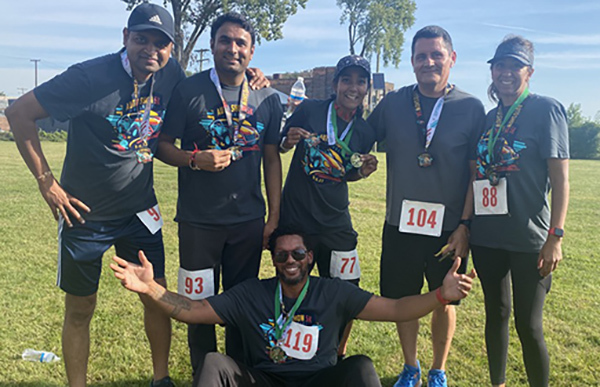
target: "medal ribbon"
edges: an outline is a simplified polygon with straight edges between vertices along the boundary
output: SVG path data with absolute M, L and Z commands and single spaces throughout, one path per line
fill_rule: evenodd
M 352 154 L 353 152 L 349 147 L 349 143 L 353 133 L 353 126 L 354 118 L 348 123 L 345 129 L 342 133 L 338 139 L 337 112 L 334 103 L 334 101 L 332 101 L 329 106 L 328 110 L 327 123 L 327 128 L 328 144 L 331 146 L 337 143 L 341 147 L 344 154 Z
M 143 142 L 146 143 L 147 139 L 150 135 L 151 130 L 149 122 L 150 118 L 150 113 L 153 106 L 153 90 L 155 78 L 153 73 L 151 77 L 152 78 L 151 82 L 150 93 L 146 102 L 144 105 L 144 110 L 142 116 L 140 127 L 140 137 Z M 139 103 L 140 99 L 139 90 L 139 85 L 133 74 L 130 62 L 127 55 L 127 51 L 123 50 L 120 55 L 122 65 L 127 74 L 133 79 L 133 85 L 134 91 L 133 98 L 137 101 L 138 113 L 139 111 Z
M 275 338 L 276 342 L 283 338 L 283 334 L 287 328 L 292 322 L 295 314 L 304 299 L 308 289 L 310 280 L 310 277 L 307 277 L 307 281 L 302 289 L 300 294 L 292 308 L 289 313 L 284 316 L 284 313 L 281 312 L 283 304 L 283 299 L 281 287 L 281 284 L 278 280 L 278 285 L 276 289 L 275 298 Z
M 241 88 L 241 94 L 239 102 L 238 121 L 237 125 L 234 125 L 233 120 L 233 115 L 230 107 L 223 95 L 221 84 L 215 68 L 211 68 L 210 74 L 210 78 L 215 87 L 220 98 L 224 109 L 232 141 L 232 145 L 235 145 L 236 141 L 239 136 L 239 131 L 246 117 L 249 110 L 248 108 L 249 92 L 249 84 L 245 75 Z
M 502 120 L 502 105 L 501 100 L 498 105 L 495 125 L 490 130 L 490 135 L 488 141 L 488 155 L 490 164 L 493 164 L 494 154 L 493 150 L 500 134 L 505 127 L 508 121 L 510 120 L 508 127 L 511 127 L 518 116 L 522 108 L 522 103 L 529 94 L 529 90 L 527 87 L 511 106 L 508 111 L 505 117 Z
M 422 107 L 421 109 L 420 99 L 417 90 L 417 85 L 415 84 L 413 91 L 413 103 L 417 120 L 417 127 L 425 134 L 425 151 L 429 148 L 437 128 L 442 111 L 446 95 L 455 87 L 449 83 L 446 87 L 443 95 L 439 97 L 435 104 L 428 122 L 426 126 L 424 125 Z

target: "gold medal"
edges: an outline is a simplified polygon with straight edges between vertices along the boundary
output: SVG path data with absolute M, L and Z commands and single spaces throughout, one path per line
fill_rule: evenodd
M 432 165 L 433 161 L 433 157 L 429 153 L 425 152 L 418 156 L 418 163 L 419 167 L 423 167 L 424 168 L 429 167 Z
M 359 169 L 357 168 L 361 168 L 363 164 L 362 155 L 358 153 L 353 153 L 351 156 L 350 161 L 353 167 Z
M 269 351 L 269 356 L 272 361 L 277 364 L 283 363 L 285 360 L 286 355 L 282 348 L 281 349 L 278 345 L 272 347 Z
M 231 153 L 231 157 L 232 161 L 236 161 L 241 159 L 243 156 L 242 150 L 241 150 L 239 146 L 233 146 L 229 148 L 227 149 L 229 149 Z
M 499 184 L 499 181 L 500 179 L 497 173 L 491 169 L 486 170 L 486 174 L 491 186 L 495 186 Z

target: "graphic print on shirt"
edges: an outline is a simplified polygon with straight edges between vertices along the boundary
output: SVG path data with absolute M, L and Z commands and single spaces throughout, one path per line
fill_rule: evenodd
M 269 319 L 268 322 L 260 324 L 260 327 L 264 335 L 267 344 L 264 352 L 268 355 L 271 349 L 277 345 L 275 333 L 275 324 L 273 319 Z M 315 322 L 316 320 L 315 316 L 311 315 L 298 314 L 293 317 L 293 322 L 307 326 L 316 326 L 320 332 L 323 328 L 323 326 Z M 285 345 L 287 342 L 288 346 L 296 345 L 301 346 L 306 343 L 293 343 L 294 338 L 285 336 L 280 341 L 280 345 Z M 290 359 L 290 356 L 284 355 L 282 362 L 283 364 Z M 318 343 L 314 344 L 318 346 Z
M 332 146 L 328 145 L 326 134 L 322 134 L 317 137 L 318 141 L 313 137 L 304 140 L 304 156 L 302 160 L 302 164 L 304 168 L 305 173 L 312 178 L 315 182 L 320 183 L 340 182 L 345 175 L 352 167 L 349 157 L 345 158 L 343 156 L 341 147 L 336 144 Z
M 152 161 L 153 154 L 151 145 L 157 140 L 166 110 L 162 106 L 160 96 L 154 95 L 152 104 L 153 110 L 150 111 L 148 132 L 144 137 L 142 128 L 144 109 L 148 102 L 148 97 L 130 100 L 125 106 L 121 105 L 116 108 L 114 114 L 108 115 L 106 118 L 113 127 L 115 134 L 113 141 L 113 147 L 120 151 L 135 150 L 139 162 L 144 163 Z
M 508 172 L 514 172 L 519 171 L 518 162 L 521 152 L 528 147 L 524 142 L 517 140 L 516 136 L 517 126 L 505 127 L 494 145 L 493 153 L 495 154 L 492 163 L 488 151 L 488 144 L 492 128 L 488 130 L 480 139 L 477 146 L 477 174 L 478 178 L 484 178 L 486 175 L 486 169 L 491 164 L 494 168 L 496 172 L 503 176 Z
M 206 118 L 200 120 L 200 123 L 210 137 L 209 149 L 223 150 L 235 146 L 240 147 L 241 152 L 260 151 L 259 142 L 261 134 L 264 130 L 264 124 L 260 122 L 256 122 L 255 128 L 250 121 L 253 116 L 254 108 L 249 105 L 247 109 L 248 113 L 241 126 L 235 139 L 233 139 L 233 129 L 228 127 L 227 120 L 224 109 L 221 105 L 215 110 L 209 110 L 206 114 Z M 233 116 L 233 125 L 238 126 L 238 119 L 239 105 L 230 105 Z

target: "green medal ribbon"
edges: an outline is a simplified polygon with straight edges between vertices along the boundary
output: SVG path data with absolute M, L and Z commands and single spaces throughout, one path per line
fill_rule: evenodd
M 521 106 L 522 102 L 526 99 L 529 94 L 529 90 L 530 89 L 526 88 L 512 105 L 506 115 L 503 119 L 500 125 L 498 125 L 499 120 L 498 118 L 502 115 L 500 103 L 497 112 L 497 121 L 495 125 L 490 130 L 490 136 L 488 142 L 488 156 L 490 160 L 488 164 L 492 164 L 494 156 L 493 152 L 495 144 L 498 139 L 500 134 L 506 125 L 509 120 L 514 121 L 520 112 L 520 109 L 517 111 L 517 109 Z
M 281 311 L 281 307 L 283 304 L 281 286 L 281 284 L 278 280 L 278 285 L 276 289 L 275 298 L 275 339 L 277 343 L 280 340 L 283 334 L 292 322 L 295 314 L 304 299 L 308 289 L 310 280 L 310 277 L 307 277 L 307 281 L 304 286 L 301 292 L 294 305 L 288 314 L 284 317 Z
M 338 145 L 342 148 L 342 152 L 345 156 L 350 155 L 354 152 L 350 149 L 349 144 L 351 138 L 353 133 L 354 125 L 354 119 L 351 120 L 346 129 L 342 135 L 343 139 L 339 139 L 337 120 L 337 110 L 333 101 L 332 103 L 333 107 L 332 109 L 330 105 L 329 114 L 329 119 L 335 135 L 335 139 Z

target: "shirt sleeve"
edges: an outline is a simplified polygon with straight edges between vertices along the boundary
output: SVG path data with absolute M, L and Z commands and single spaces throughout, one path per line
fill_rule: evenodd
M 297 107 L 292 115 L 288 118 L 280 136 L 280 141 L 285 137 L 286 137 L 288 132 L 291 127 L 300 127 L 305 129 L 305 118 L 306 102 L 302 102 Z
M 376 141 L 380 142 L 385 140 L 386 136 L 385 125 L 385 105 L 387 100 L 388 99 L 384 97 L 379 103 L 367 119 L 367 121 L 372 128 L 374 129 L 375 133 Z
M 273 93 L 268 99 L 270 114 L 268 127 L 266 129 L 266 133 L 265 137 L 264 144 L 279 144 L 279 133 L 281 128 L 281 124 L 283 116 L 283 109 L 280 102 L 279 97 L 276 93 Z
M 544 159 L 554 158 L 563 159 L 569 159 L 569 153 L 568 123 L 566 111 L 563 106 L 557 101 L 551 99 L 551 103 L 546 112 L 541 115 L 543 118 L 543 135 L 541 139 L 540 156 Z
M 373 294 L 362 289 L 346 281 L 339 280 L 339 286 L 341 286 L 341 292 L 344 296 L 343 304 L 345 317 L 349 320 L 355 319 L 357 315 L 361 313 L 370 299 L 372 298 Z
M 247 299 L 247 295 L 252 293 L 252 292 L 248 285 L 254 282 L 258 282 L 258 279 L 253 278 L 236 285 L 230 289 L 219 294 L 208 298 L 206 300 L 211 306 L 215 312 L 227 325 L 236 326 L 240 323 L 240 315 L 244 314 L 244 307 L 248 302 L 243 300 Z
M 469 139 L 469 160 L 473 161 L 477 159 L 477 145 L 479 140 L 481 136 L 485 131 L 486 119 L 485 110 L 483 104 L 477 99 L 477 105 L 473 113 L 473 123 L 474 127 L 472 128 L 471 135 Z
M 41 105 L 49 115 L 59 121 L 66 121 L 79 115 L 93 102 L 89 99 L 93 97 L 93 92 L 88 74 L 79 63 L 70 67 L 65 71 L 34 89 L 35 96 Z

